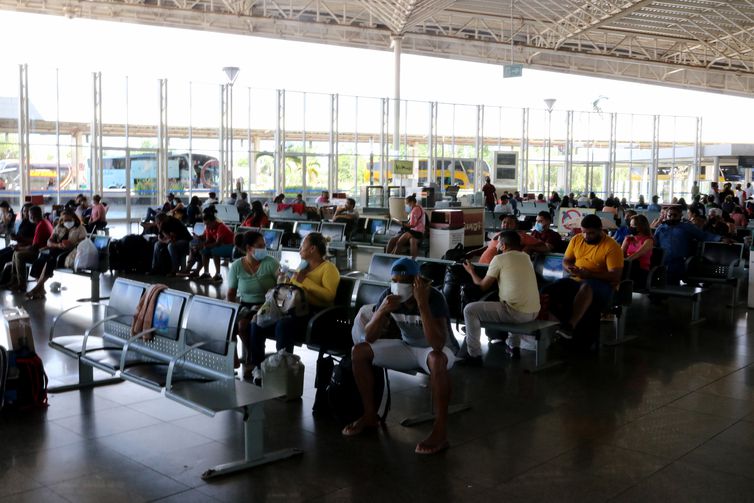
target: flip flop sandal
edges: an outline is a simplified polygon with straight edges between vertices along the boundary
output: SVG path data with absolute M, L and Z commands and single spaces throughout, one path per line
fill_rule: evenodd
M 415 451 L 416 454 L 425 455 L 432 455 L 437 454 L 449 448 L 449 441 L 445 441 L 437 446 L 431 447 L 423 447 L 421 443 L 417 444 Z
M 364 425 L 359 428 L 355 427 L 357 421 L 354 421 L 343 428 L 342 435 L 347 437 L 351 437 L 360 435 L 369 431 L 375 431 L 378 429 L 378 425 Z

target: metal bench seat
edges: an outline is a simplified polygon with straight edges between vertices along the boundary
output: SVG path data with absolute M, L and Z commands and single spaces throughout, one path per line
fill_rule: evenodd
M 497 338 L 494 332 L 512 333 L 524 335 L 529 335 L 535 337 L 537 344 L 535 355 L 535 366 L 527 371 L 534 373 L 562 364 L 562 361 L 548 361 L 547 355 L 547 351 L 553 339 L 553 335 L 560 323 L 556 321 L 544 320 L 535 320 L 525 323 L 515 323 L 483 322 L 481 325 L 490 339 Z

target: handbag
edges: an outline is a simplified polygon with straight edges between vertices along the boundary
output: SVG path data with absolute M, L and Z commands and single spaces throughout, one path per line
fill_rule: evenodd
M 255 316 L 255 323 L 261 327 L 267 327 L 272 325 L 285 316 L 303 317 L 309 313 L 309 307 L 305 297 L 305 291 L 296 285 L 286 283 L 277 285 L 266 293 L 264 302 Z

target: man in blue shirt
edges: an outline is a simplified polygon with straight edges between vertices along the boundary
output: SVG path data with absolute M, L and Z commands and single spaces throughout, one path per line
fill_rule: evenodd
M 720 241 L 722 236 L 705 232 L 690 223 L 681 221 L 681 209 L 676 206 L 668 208 L 666 220 L 657 229 L 654 236 L 655 246 L 662 248 L 664 252 L 664 264 L 667 269 L 668 284 L 678 284 L 683 277 L 685 270 L 685 260 L 695 254 L 696 243 L 700 241 Z
M 354 322 L 353 334 L 355 345 L 352 351 L 352 366 L 354 377 L 360 393 L 364 410 L 363 416 L 345 427 L 342 432 L 344 436 L 353 436 L 378 426 L 377 405 L 374 398 L 374 377 L 372 365 L 402 371 L 422 370 L 430 375 L 431 389 L 436 414 L 433 429 L 429 436 L 417 444 L 415 450 L 416 454 L 434 454 L 447 448 L 447 414 L 451 388 L 449 370 L 453 367 L 458 344 L 453 335 L 447 314 L 448 306 L 442 294 L 431 287 L 430 283 L 419 276 L 420 269 L 417 262 L 408 258 L 401 258 L 394 262 L 391 269 L 391 284 L 374 306 L 364 306 L 359 312 Z
M 660 198 L 656 195 L 652 197 L 652 203 L 648 206 L 647 210 L 651 212 L 658 212 L 662 209 L 658 202 Z

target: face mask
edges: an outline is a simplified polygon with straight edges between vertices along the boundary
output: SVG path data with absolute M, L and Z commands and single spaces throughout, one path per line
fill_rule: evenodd
M 544 228 L 542 223 L 538 222 L 534 224 L 533 230 L 537 232 L 543 232 Z
M 664 222 L 668 225 L 674 226 L 680 223 L 680 220 L 667 220 Z
M 70 229 L 74 227 L 74 222 L 70 221 L 67 221 L 63 223 L 63 224 L 65 228 Z
M 399 296 L 401 302 L 405 302 L 412 297 L 413 293 L 413 288 L 412 284 L 404 283 L 391 282 L 390 286 L 391 294 Z
M 413 208 L 409 205 L 405 205 L 405 209 L 406 213 L 410 213 L 412 209 Z
M 298 270 L 301 271 L 307 268 L 309 264 L 307 259 L 302 259 L 299 264 Z
M 253 255 L 254 257 L 257 261 L 261 261 L 262 260 L 268 256 L 268 250 L 264 249 L 255 248 L 253 251 Z
M 601 236 L 598 235 L 596 238 L 587 238 L 585 234 L 585 236 L 584 241 L 588 244 L 593 245 L 598 244 L 600 241 Z

